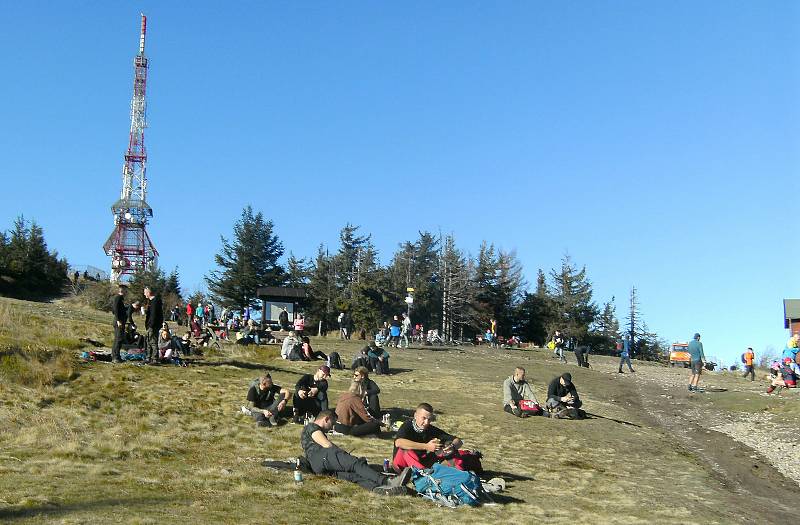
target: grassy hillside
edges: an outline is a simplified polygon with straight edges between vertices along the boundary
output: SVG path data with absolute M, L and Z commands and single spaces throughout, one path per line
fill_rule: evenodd
M 416 497 L 378 498 L 353 484 L 311 475 L 300 488 L 293 483 L 291 472 L 275 473 L 260 466 L 262 459 L 298 456 L 300 427 L 290 424 L 274 429 L 260 429 L 238 411 L 250 381 L 263 370 L 270 370 L 277 384 L 291 387 L 302 373 L 313 371 L 313 363 L 292 363 L 276 358 L 277 349 L 225 347 L 223 354 L 196 361 L 189 368 L 83 363 L 75 359 L 83 337 L 111 342 L 111 316 L 56 304 L 40 304 L 0 299 L 0 521 L 19 523 L 256 523 L 310 523 L 328 519 L 338 523 L 425 523 L 457 520 L 463 524 L 552 522 L 623 523 L 727 523 L 738 520 L 736 496 L 686 445 L 669 436 L 637 407 L 634 377 L 616 375 L 613 359 L 595 358 L 593 371 L 558 364 L 544 351 L 505 351 L 478 349 L 433 351 L 426 349 L 393 350 L 392 365 L 400 373 L 375 378 L 382 390 L 382 408 L 407 411 L 423 400 L 432 403 L 440 417 L 437 425 L 464 438 L 467 447 L 483 450 L 485 467 L 508 480 L 508 489 L 497 506 L 447 511 Z M 520 420 L 502 412 L 500 385 L 518 363 L 526 367 L 540 401 L 547 381 L 565 369 L 571 371 L 588 411 L 607 417 L 573 422 L 538 418 Z M 391 436 L 379 438 L 332 438 L 345 448 L 378 464 L 391 453 Z M 314 339 L 315 349 L 339 352 L 347 362 L 360 344 Z M 332 400 L 347 388 L 350 373 L 336 371 L 331 381 Z M 12 377 L 26 359 L 40 374 L 20 381 Z M 652 365 L 639 364 L 643 372 L 662 373 Z

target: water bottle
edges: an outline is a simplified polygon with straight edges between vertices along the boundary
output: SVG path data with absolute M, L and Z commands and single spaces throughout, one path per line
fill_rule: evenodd
M 385 458 L 383 462 L 383 471 L 384 473 L 388 473 L 389 471 L 389 464 L 390 466 L 389 459 L 387 458 Z
M 296 461 L 296 466 L 294 472 L 294 479 L 295 483 L 300 484 L 304 483 L 303 482 L 303 475 L 301 470 L 300 469 L 300 462 L 299 457 Z

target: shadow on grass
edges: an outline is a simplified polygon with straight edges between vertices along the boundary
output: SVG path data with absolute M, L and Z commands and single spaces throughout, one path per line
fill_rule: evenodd
M 500 471 L 494 470 L 484 470 L 481 474 L 481 479 L 490 479 L 496 477 L 502 478 L 507 481 L 532 481 L 535 479 L 528 476 Z
M 57 516 L 72 512 L 89 511 L 105 507 L 110 507 L 123 506 L 128 507 L 135 504 L 142 504 L 146 505 L 157 504 L 168 500 L 170 498 L 162 497 L 152 497 L 150 498 L 118 498 L 100 499 L 73 503 L 61 505 L 49 504 L 36 505 L 17 508 L 0 508 L 0 520 L 10 520 L 21 519 L 39 516 Z
M 388 374 L 379 374 L 371 373 L 370 375 L 374 377 L 380 377 L 383 375 L 396 375 L 415 371 L 412 369 L 391 367 L 390 369 L 390 373 Z
M 605 419 L 614 422 L 638 428 L 641 428 L 641 425 L 637 424 L 631 422 L 603 416 L 597 414 L 586 412 L 586 416 L 585 419 Z
M 256 370 L 264 370 L 287 373 L 288 374 L 302 375 L 306 372 L 301 372 L 269 365 L 268 364 L 258 363 L 236 360 L 206 361 L 198 360 L 187 361 L 187 363 L 196 366 L 206 366 L 210 367 L 225 366 L 229 366 L 243 369 Z

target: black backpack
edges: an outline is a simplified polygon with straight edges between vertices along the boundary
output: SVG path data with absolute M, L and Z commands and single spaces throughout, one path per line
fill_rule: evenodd
M 339 353 L 335 352 L 331 352 L 328 356 L 328 366 L 333 369 L 341 370 L 345 368 L 344 367 L 341 359 Z

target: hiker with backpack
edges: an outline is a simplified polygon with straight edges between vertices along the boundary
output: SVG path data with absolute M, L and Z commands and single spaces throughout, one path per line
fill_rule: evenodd
M 412 469 L 406 469 L 399 475 L 391 479 L 386 475 L 378 472 L 369 466 L 365 458 L 357 458 L 332 443 L 326 435 L 334 426 L 335 414 L 330 410 L 323 410 L 315 417 L 314 421 L 305 426 L 301 434 L 301 446 L 314 474 L 330 474 L 337 478 L 355 483 L 371 491 L 384 495 L 401 495 L 407 492 L 405 486 L 410 479 Z
M 397 431 L 394 442 L 393 459 L 393 468 L 398 472 L 405 467 L 428 468 L 439 461 L 444 456 L 450 455 L 461 447 L 463 443 L 461 439 L 446 432 L 431 424 L 434 418 L 433 407 L 427 403 L 422 403 L 417 406 L 413 418 L 404 422 Z
M 304 374 L 296 384 L 296 390 L 293 397 L 294 417 L 294 422 L 300 424 L 307 415 L 315 416 L 324 410 L 328 410 L 328 398 L 327 394 L 328 386 L 327 378 L 332 374 L 329 366 L 323 365 L 313 374 Z
M 267 373 L 251 384 L 247 394 L 247 400 L 251 406 L 242 406 L 241 410 L 244 414 L 252 416 L 258 427 L 272 427 L 278 425 L 281 411 L 285 409 L 287 403 L 290 396 L 289 390 L 274 384 L 270 374 Z
M 353 380 L 347 392 L 340 395 L 335 411 L 337 417 L 337 421 L 334 426 L 334 430 L 343 434 L 357 437 L 372 434 L 379 434 L 381 423 L 368 413 L 363 403 L 364 391 L 363 383 L 357 380 Z
M 573 417 L 577 418 L 581 416 L 580 408 L 582 404 L 575 386 L 572 382 L 571 374 L 565 373 L 556 377 L 549 383 L 547 397 L 546 405 L 550 412 L 551 417 Z
M 363 387 L 363 400 L 367 410 L 372 417 L 379 419 L 381 416 L 381 412 L 379 399 L 380 389 L 376 383 L 369 378 L 369 371 L 365 366 L 360 366 L 353 371 L 353 380 L 361 382 Z
M 755 380 L 754 360 L 755 356 L 752 348 L 748 347 L 744 354 L 743 352 L 741 359 L 743 364 L 744 372 L 742 377 L 746 378 L 749 374 L 751 378 L 750 380 L 751 382 Z
M 526 417 L 534 415 L 542 415 L 543 411 L 538 402 L 529 383 L 525 380 L 525 369 L 519 366 L 515 368 L 513 375 L 508 377 L 503 384 L 503 395 L 504 411 L 512 414 L 518 417 Z

